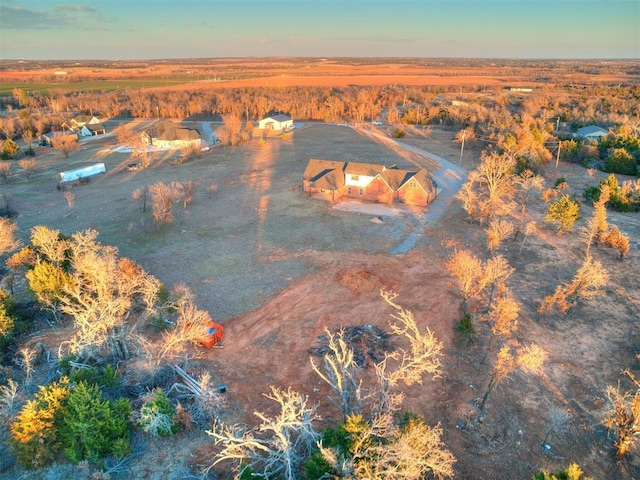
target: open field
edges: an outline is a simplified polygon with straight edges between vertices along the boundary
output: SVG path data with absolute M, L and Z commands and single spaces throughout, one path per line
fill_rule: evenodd
M 508 285 L 522 305 L 519 336 L 543 346 L 550 355 L 541 378 L 516 374 L 492 393 L 483 422 L 472 422 L 490 374 L 490 365 L 481 361 L 489 346 L 487 337 L 479 334 L 463 348 L 455 329 L 461 313 L 455 286 L 443 263 L 455 248 L 470 248 L 483 253 L 486 235 L 480 226 L 469 222 L 459 203 L 450 204 L 440 222 L 422 227 L 420 210 L 380 207 L 375 215 L 341 209 L 301 193 L 301 176 L 309 157 L 436 168 L 432 160 L 390 148 L 349 128 L 310 124 L 297 130 L 289 141 L 271 137 L 262 148 L 256 140 L 242 147 L 215 147 L 194 162 L 176 165 L 169 154 L 158 154 L 148 169 L 128 171 L 129 157 L 105 150 L 116 139 L 91 140 L 67 160 L 56 151 L 38 152 L 44 169 L 29 182 L 17 175 L 1 189 L 12 196 L 21 235 L 26 241 L 30 227 L 43 224 L 67 234 L 93 227 L 100 232 L 99 241 L 115 246 L 169 286 L 184 283 L 197 294 L 197 303 L 226 327 L 224 348 L 205 351 L 199 365 L 228 386 L 226 420 L 254 423 L 253 411 L 268 411 L 272 406 L 262 395 L 272 385 L 297 388 L 319 404 L 325 422 L 339 421 L 339 414 L 327 399 L 328 390 L 311 371 L 308 358 L 325 328 L 371 324 L 387 330 L 392 310 L 379 298 L 379 288 L 396 291 L 400 305 L 414 312 L 421 329 L 430 328 L 445 347 L 442 378 L 406 389 L 405 408 L 424 416 L 429 424 L 442 423 L 445 443 L 457 458 L 456 479 L 528 479 L 540 469 L 557 470 L 576 460 L 594 479 L 640 479 L 640 458 L 635 454 L 622 461 L 613 460 L 611 440 L 601 423 L 606 408 L 605 385 L 618 383 L 620 369 L 638 366 L 640 299 L 640 220 L 637 215 L 610 213 L 608 218 L 632 238 L 631 253 L 620 263 L 611 250 L 593 248 L 593 253 L 612 274 L 604 296 L 583 304 L 570 317 L 534 313 L 542 297 L 572 277 L 583 256 L 582 239 L 576 234 L 560 236 L 541 222 L 545 204 L 533 201 L 525 214 L 512 214 L 517 225 L 533 219 L 541 226 L 520 252 L 520 242 L 507 241 L 500 251 L 516 270 Z M 204 432 L 194 432 L 182 438 L 145 441 L 129 472 L 114 478 L 165 478 L 181 466 L 208 464 L 212 454 Z M 176 208 L 176 223 L 156 229 L 148 213 L 142 213 L 130 194 L 142 184 L 197 179 L 200 186 L 192 204 Z M 403 141 L 452 161 L 459 161 L 459 148 L 449 131 L 435 129 L 429 134 L 409 128 Z M 75 204 L 71 210 L 57 186 L 56 172 L 100 161 L 107 165 L 107 173 L 73 189 Z M 561 163 L 557 173 L 549 166 L 545 180 L 551 185 L 558 176 L 565 176 L 577 197 L 586 185 L 597 183 L 582 167 Z M 389 255 L 415 228 L 423 229 L 415 247 L 405 255 Z M 461 162 L 468 169 L 479 152 L 470 147 Z M 53 336 L 47 331 L 29 341 L 49 342 L 55 348 Z M 145 371 L 144 358 L 140 356 L 130 368 Z M 582 226 L 592 208 L 583 203 Z M 206 192 L 211 183 L 218 185 L 213 193 Z
M 285 59 L 281 58 L 249 59 L 219 58 L 176 61 L 116 62 L 93 61 L 75 62 L 26 62 L 8 61 L 0 62 L 0 95 L 7 95 L 16 87 L 32 92 L 47 93 L 52 90 L 105 91 L 173 86 L 177 88 L 230 88 L 311 86 L 344 87 L 351 85 L 374 86 L 399 84 L 404 85 L 444 87 L 503 88 L 509 86 L 534 86 L 575 85 L 599 83 L 608 84 L 628 83 L 640 80 L 640 69 L 633 61 L 523 61 L 492 59 L 481 60 L 463 59 L 365 59 L 331 58 Z

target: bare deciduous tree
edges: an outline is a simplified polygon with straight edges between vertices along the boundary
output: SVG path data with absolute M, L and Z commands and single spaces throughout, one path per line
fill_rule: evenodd
M 468 250 L 456 250 L 446 264 L 447 271 L 457 279 L 459 288 L 463 298 L 463 312 L 467 314 L 468 303 L 470 299 L 479 294 L 482 290 L 483 266 L 480 260 Z
M 37 160 L 33 159 L 22 159 L 17 162 L 19 166 L 22 170 L 22 174 L 29 183 L 33 175 L 36 173 L 40 166 L 40 164 Z
M 69 208 L 69 214 L 67 215 L 73 215 L 73 211 L 75 199 L 75 197 L 74 193 L 70 190 L 66 190 L 64 193 L 64 196 Z
M 61 151 L 66 159 L 70 154 L 78 148 L 78 138 L 76 134 L 56 133 L 52 138 L 51 143 L 54 148 Z
M 619 254 L 619 260 L 623 260 L 625 255 L 629 252 L 630 248 L 629 237 L 620 231 L 617 226 L 613 225 L 609 230 L 604 238 L 604 243 L 618 250 Z
M 12 163 L 8 161 L 6 161 L 0 160 L 0 178 L 1 178 L 6 182 L 4 183 L 9 183 L 9 181 L 12 175 Z
M 607 284 L 610 275 L 600 262 L 594 260 L 588 256 L 580 267 L 570 283 L 557 286 L 555 293 L 544 298 L 538 310 L 539 314 L 549 312 L 555 307 L 563 314 L 568 314 L 578 303 L 580 299 L 589 300 L 601 294 L 600 288 Z
M 76 233 L 70 239 L 60 238 L 59 232 L 42 227 L 32 229 L 32 245 L 40 259 L 38 265 L 50 265 L 55 268 L 59 263 L 67 265 L 62 271 L 68 278 L 48 293 L 63 312 L 72 318 L 75 329 L 74 337 L 60 346 L 86 360 L 95 356 L 103 350 L 109 351 L 115 359 L 126 359 L 129 355 L 129 344 L 135 324 L 134 318 L 143 306 L 150 310 L 149 302 L 154 300 L 160 283 L 130 260 L 118 257 L 116 248 L 102 245 L 96 241 L 98 233 L 94 229 Z
M 162 225 L 167 224 L 171 224 L 175 219 L 172 212 L 175 201 L 179 198 L 179 193 L 174 186 L 159 182 L 149 187 L 152 200 L 152 216 L 158 228 Z
M 191 203 L 196 192 L 198 187 L 198 182 L 194 180 L 188 180 L 182 184 L 183 187 L 181 193 L 182 200 L 184 209 Z
M 620 457 L 624 456 L 629 450 L 633 448 L 640 438 L 640 383 L 628 369 L 622 372 L 631 379 L 634 385 L 635 392 L 631 392 L 622 390 L 620 384 L 616 387 L 609 385 L 606 392 L 611 408 L 607 413 L 604 422 L 605 426 L 614 432 L 617 438 L 615 444 L 617 451 L 617 455 Z
M 470 174 L 468 180 L 456 197 L 462 201 L 467 212 L 473 218 L 483 223 L 485 219 L 508 213 L 513 207 L 513 198 L 515 191 L 514 171 L 516 165 L 515 160 L 507 156 L 496 153 L 483 152 L 480 164 L 476 170 Z
M 196 344 L 206 337 L 207 331 L 212 322 L 211 316 L 208 312 L 198 309 L 194 302 L 194 297 L 190 290 L 184 285 L 179 285 L 174 289 L 173 298 L 168 304 L 163 307 L 165 311 L 175 312 L 174 314 L 173 327 L 163 332 L 162 339 L 162 346 L 160 358 L 165 358 L 183 353 L 189 345 Z
M 230 461 L 235 463 L 234 469 L 239 477 L 246 468 L 253 469 L 252 476 L 268 479 L 277 477 L 292 480 L 297 479 L 297 469 L 315 445 L 319 435 L 315 431 L 312 423 L 318 419 L 314 406 L 310 406 L 305 396 L 291 389 L 281 390 L 272 386 L 270 395 L 265 393 L 265 397 L 277 403 L 280 408 L 280 413 L 273 417 L 260 412 L 254 413 L 261 423 L 254 429 L 239 425 L 224 425 L 216 422 L 211 430 L 207 430 L 207 434 L 213 437 L 214 444 L 222 448 L 207 471 L 222 462 Z
M 361 381 L 356 378 L 359 368 L 354 359 L 354 353 L 344 340 L 344 331 L 341 330 L 335 334 L 326 328 L 329 352 L 323 356 L 323 368 L 316 364 L 313 358 L 310 358 L 312 368 L 320 378 L 329 385 L 333 393 L 337 397 L 335 401 L 331 399 L 341 409 L 344 420 L 350 415 L 362 412 L 363 393 L 361 387 Z
M 527 169 L 515 177 L 515 183 L 518 188 L 516 195 L 516 198 L 520 204 L 522 214 L 526 213 L 526 208 L 534 192 L 541 191 L 544 185 L 544 177 L 537 175 L 535 175 L 533 171 Z
M 524 347 L 519 347 L 514 350 L 514 346 L 504 345 L 500 350 L 496 359 L 487 389 L 479 406 L 480 410 L 484 409 L 487 400 L 490 394 L 497 385 L 504 380 L 516 370 L 520 370 L 526 373 L 539 374 L 542 370 L 542 366 L 548 354 L 540 347 L 536 345 L 531 345 Z
M 509 221 L 497 219 L 490 220 L 490 222 L 488 229 L 486 229 L 487 237 L 487 246 L 490 252 L 493 253 L 498 249 L 504 240 L 513 234 L 514 230 L 514 225 Z
M 139 207 L 142 213 L 146 212 L 147 205 L 149 201 L 150 195 L 149 186 L 141 186 L 132 192 L 132 198 L 138 201 Z
M 17 225 L 10 220 L 2 217 L 0 217 L 0 256 L 10 252 L 14 250 L 20 246 L 20 241 L 16 237 Z
M 523 237 L 523 238 L 519 248 L 518 255 L 520 255 L 524 246 L 525 243 L 528 237 L 537 230 L 537 223 L 534 221 L 528 221 L 524 228 Z

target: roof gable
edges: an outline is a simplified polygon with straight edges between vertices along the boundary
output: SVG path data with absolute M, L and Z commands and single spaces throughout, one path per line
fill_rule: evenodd
M 385 166 L 381 165 L 362 163 L 354 162 L 348 162 L 345 169 L 345 174 L 366 176 L 375 177 L 379 173 L 385 170 L 386 168 Z
M 411 175 L 406 176 L 403 183 L 396 190 L 400 190 L 409 185 L 410 185 L 412 180 L 414 180 L 418 186 L 424 190 L 427 194 L 435 190 L 435 186 L 431 177 L 425 169 L 421 169 L 416 172 L 407 172 L 411 174 Z
M 602 128 L 595 125 L 587 125 L 589 126 L 585 126 L 578 129 L 577 132 L 580 136 L 599 135 L 608 135 L 609 133 L 608 131 Z
M 263 120 L 272 120 L 278 122 L 283 122 L 291 120 L 291 117 L 285 114 L 278 114 L 274 115 L 270 115 L 264 118 Z
M 310 160 L 303 174 L 303 180 L 314 181 L 322 175 L 320 174 L 326 174 L 327 171 L 336 170 L 343 172 L 345 164 L 344 162 L 328 160 L 310 159 Z

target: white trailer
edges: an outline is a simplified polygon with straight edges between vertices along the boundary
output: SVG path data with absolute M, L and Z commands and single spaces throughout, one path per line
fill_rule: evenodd
M 78 169 L 60 172 L 60 182 L 66 182 L 78 180 L 84 178 L 98 174 L 106 172 L 104 163 L 98 163 L 93 165 L 92 165 Z

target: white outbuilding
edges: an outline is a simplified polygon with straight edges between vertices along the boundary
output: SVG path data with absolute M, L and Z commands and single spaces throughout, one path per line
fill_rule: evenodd
M 293 128 L 293 120 L 290 116 L 283 114 L 275 114 L 277 115 L 268 116 L 260 120 L 258 128 L 265 130 L 275 130 L 284 131 L 289 130 Z

